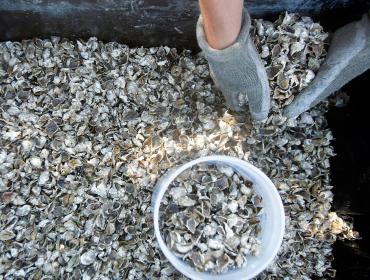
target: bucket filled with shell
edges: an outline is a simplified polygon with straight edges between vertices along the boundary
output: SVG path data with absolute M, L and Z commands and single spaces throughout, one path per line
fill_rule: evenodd
M 249 279 L 254 277 L 264 270 L 272 261 L 276 255 L 283 239 L 285 223 L 284 211 L 281 199 L 273 183 L 262 171 L 245 161 L 227 156 L 207 156 L 189 162 L 167 172 L 158 182 L 153 193 L 152 202 L 155 234 L 161 250 L 174 267 L 186 276 L 192 279 Z

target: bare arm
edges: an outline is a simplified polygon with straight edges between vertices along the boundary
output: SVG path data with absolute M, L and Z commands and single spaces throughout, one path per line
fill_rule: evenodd
M 243 8 L 243 0 L 199 0 L 200 8 L 204 23 L 204 28 L 209 45 L 213 48 L 218 49 L 223 49 L 229 46 L 234 43 L 239 34 L 241 27 L 242 16 Z

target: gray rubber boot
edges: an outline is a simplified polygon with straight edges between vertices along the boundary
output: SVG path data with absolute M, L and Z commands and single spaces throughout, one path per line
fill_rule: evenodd
M 266 72 L 264 67 L 256 50 L 253 42 L 249 35 L 251 21 L 248 12 L 244 10 L 242 26 L 240 33 L 235 43 L 223 50 L 218 50 L 210 47 L 207 41 L 203 26 L 202 16 L 199 17 L 197 25 L 197 37 L 199 46 L 203 51 L 209 63 L 211 74 L 216 86 L 220 89 L 224 96 L 228 107 L 236 111 L 243 111 L 243 103 L 248 102 L 251 115 L 255 120 L 262 120 L 267 118 L 270 107 L 270 91 Z
M 360 21 L 351 23 L 340 28 L 334 33 L 328 54 L 317 75 L 310 85 L 299 94 L 290 105 L 288 105 L 284 112 L 287 117 L 294 118 L 323 100 L 331 94 L 338 90 L 352 79 L 361 74 L 370 68 L 370 26 L 369 15 L 365 14 Z

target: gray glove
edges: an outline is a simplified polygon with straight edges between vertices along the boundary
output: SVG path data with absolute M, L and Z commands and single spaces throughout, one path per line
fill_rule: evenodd
M 328 54 L 317 75 L 311 84 L 297 96 L 291 104 L 286 108 L 284 113 L 287 117 L 294 118 L 323 100 L 331 94 L 339 89 L 351 80 L 364 72 L 370 68 L 370 26 L 369 15 L 365 14 L 360 21 L 350 23 L 339 29 L 334 34 Z
M 209 46 L 204 32 L 202 16 L 199 17 L 197 25 L 197 37 L 199 46 L 203 51 L 209 63 L 211 75 L 216 86 L 220 89 L 224 96 L 228 107 L 236 111 L 243 111 L 243 105 L 248 101 L 251 115 L 254 119 L 259 120 L 267 118 L 270 107 L 270 90 L 266 72 L 264 67 L 256 50 L 253 42 L 249 35 L 251 21 L 248 12 L 244 10 L 242 26 L 239 36 L 234 44 L 222 50 L 216 50 Z

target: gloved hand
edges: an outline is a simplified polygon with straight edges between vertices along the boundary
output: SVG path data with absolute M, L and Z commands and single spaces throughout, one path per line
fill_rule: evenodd
M 207 41 L 203 26 L 202 16 L 199 17 L 197 25 L 197 37 L 199 46 L 203 51 L 209 63 L 211 74 L 216 86 L 220 89 L 224 96 L 228 107 L 236 111 L 242 111 L 244 103 L 248 102 L 252 117 L 256 120 L 262 120 L 267 118 L 270 107 L 270 90 L 266 72 L 252 40 L 249 35 L 251 21 L 248 12 L 244 10 L 242 26 L 240 33 L 235 43 L 225 49 L 219 50 L 211 48 Z
M 339 29 L 334 33 L 327 57 L 316 76 L 312 83 L 295 98 L 292 103 L 288 105 L 284 112 L 287 117 L 292 118 L 296 117 L 305 111 L 309 109 L 339 89 L 352 79 L 361 74 L 370 68 L 370 22 L 369 15 L 365 14 L 360 21 L 350 23 Z

